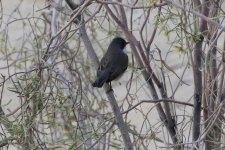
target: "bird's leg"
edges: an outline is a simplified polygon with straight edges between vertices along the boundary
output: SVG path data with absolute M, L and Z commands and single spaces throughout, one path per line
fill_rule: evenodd
M 112 90 L 111 82 L 109 82 L 110 90 Z
M 113 91 L 111 84 L 111 82 L 109 82 L 109 87 L 110 87 L 108 91 L 106 92 L 108 93 L 112 91 Z

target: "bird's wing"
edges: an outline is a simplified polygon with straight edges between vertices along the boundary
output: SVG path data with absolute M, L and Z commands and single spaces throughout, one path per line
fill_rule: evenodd
M 96 81 L 92 84 L 94 87 L 102 87 L 105 82 L 107 81 L 110 75 L 111 66 L 110 68 L 110 66 L 111 64 L 108 58 L 107 57 L 103 57 L 101 61 L 97 70 L 97 77 Z
M 113 62 L 115 63 L 111 66 L 110 71 L 110 75 L 108 81 L 114 80 L 115 79 L 121 75 L 121 73 L 122 75 L 127 68 L 128 66 L 128 57 L 124 57 L 123 56 L 122 61 L 119 62 L 121 63 Z
M 97 76 L 102 76 L 100 75 L 106 71 L 106 70 L 110 70 L 110 69 L 112 65 L 110 58 L 106 56 L 104 56 L 101 61 L 97 71 Z

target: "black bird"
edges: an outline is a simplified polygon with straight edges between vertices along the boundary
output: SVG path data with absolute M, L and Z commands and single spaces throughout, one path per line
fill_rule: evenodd
M 111 85 L 111 81 L 122 75 L 125 70 L 127 69 L 128 65 L 128 57 L 126 53 L 124 52 L 125 48 L 128 43 L 123 38 L 119 37 L 115 37 L 110 44 L 107 51 L 101 60 L 97 71 L 97 78 L 95 82 L 91 84 L 94 88 L 95 87 L 101 88 L 105 82 L 108 83 L 110 82 L 110 87 Z

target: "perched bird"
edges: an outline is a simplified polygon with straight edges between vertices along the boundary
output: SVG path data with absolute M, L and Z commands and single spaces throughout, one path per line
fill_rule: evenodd
M 125 48 L 128 43 L 123 38 L 119 37 L 115 37 L 110 44 L 107 51 L 101 60 L 99 66 L 97 70 L 97 78 L 95 82 L 91 84 L 94 88 L 95 87 L 101 88 L 105 82 L 108 83 L 110 82 L 110 87 L 111 85 L 111 81 L 122 75 L 125 70 L 127 69 L 128 65 L 128 57 L 126 53 L 125 52 Z

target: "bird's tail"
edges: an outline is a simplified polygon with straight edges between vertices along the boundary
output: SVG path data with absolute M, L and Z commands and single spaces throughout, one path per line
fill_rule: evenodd
M 101 88 L 105 82 L 105 80 L 99 78 L 94 82 L 93 81 L 92 86 L 95 87 Z
M 101 73 L 100 72 L 95 82 L 92 83 L 92 86 L 95 87 L 101 88 L 103 85 L 107 80 L 110 74 L 110 69 L 104 69 L 106 70 L 102 70 Z

